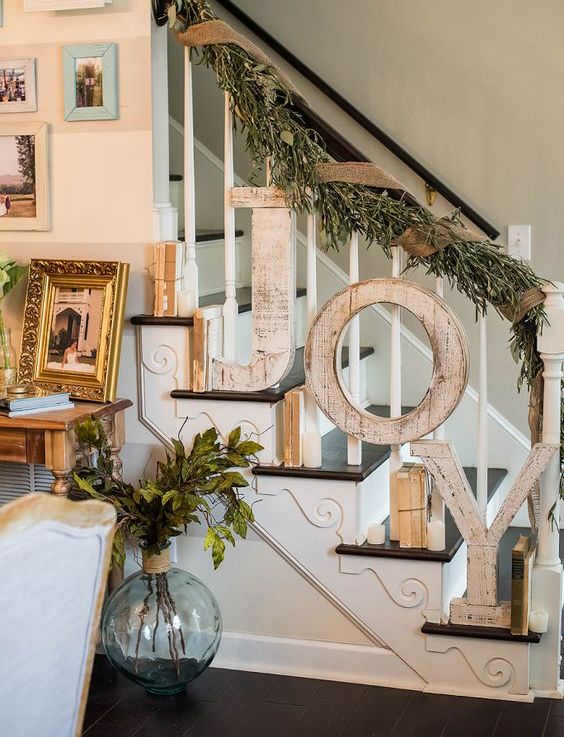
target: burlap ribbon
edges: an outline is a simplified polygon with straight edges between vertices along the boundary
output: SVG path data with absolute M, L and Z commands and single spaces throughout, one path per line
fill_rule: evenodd
M 142 550 L 142 567 L 144 572 L 148 574 L 160 574 L 165 573 L 170 570 L 171 566 L 170 555 L 169 549 L 165 549 L 160 554 L 152 555 L 148 555 L 145 550 Z
M 284 82 L 294 95 L 305 101 L 305 99 L 290 80 L 281 72 L 267 55 L 257 45 L 235 30 L 222 20 L 215 19 L 190 26 L 183 32 L 177 32 L 177 40 L 185 46 L 194 47 L 219 44 L 232 44 L 246 51 L 258 64 L 273 67 Z
M 408 192 L 407 188 L 386 171 L 375 164 L 368 162 L 343 162 L 339 163 L 321 163 L 316 165 L 315 171 L 318 181 L 322 183 L 336 182 L 340 182 L 363 185 L 380 189 L 388 189 Z
M 469 229 L 459 224 L 453 223 L 445 218 L 440 218 L 436 223 L 444 227 L 437 233 L 434 244 L 429 243 L 424 234 L 420 232 L 415 228 L 409 228 L 401 235 L 392 241 L 392 245 L 401 246 L 409 256 L 420 257 L 424 258 L 430 256 L 447 247 L 451 243 L 453 236 L 458 237 L 470 242 L 481 242 L 488 239 L 484 236 L 480 235 Z
M 499 310 L 505 318 L 516 324 L 521 321 L 532 308 L 543 304 L 546 295 L 538 288 L 532 288 L 525 291 L 521 294 L 519 304 L 515 307 L 509 304 L 501 306 Z

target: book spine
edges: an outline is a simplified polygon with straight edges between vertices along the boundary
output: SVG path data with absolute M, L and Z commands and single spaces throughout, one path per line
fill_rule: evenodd
M 516 635 L 528 633 L 528 620 L 526 624 L 526 629 L 524 629 L 525 605 L 525 560 L 526 554 L 525 550 L 517 550 L 513 549 L 512 557 L 511 600 L 511 633 Z
M 284 398 L 284 465 L 291 466 L 292 462 L 292 435 L 291 431 L 292 419 L 292 403 L 291 394 L 287 393 Z
M 153 314 L 160 317 L 164 316 L 164 244 L 158 243 L 153 246 L 153 269 L 154 291 L 154 295 Z

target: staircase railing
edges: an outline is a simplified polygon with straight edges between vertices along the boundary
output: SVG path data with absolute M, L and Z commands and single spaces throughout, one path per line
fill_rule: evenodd
M 429 186 L 462 212 L 465 216 L 490 238 L 495 239 L 500 235 L 499 231 L 483 216 L 381 128 L 370 119 L 273 36 L 230 0 L 216 0 L 217 4 L 226 10 L 297 71 L 404 163 Z M 368 159 L 311 110 L 306 103 L 297 99 L 294 103 L 307 125 L 318 133 L 326 142 L 328 153 L 338 161 L 368 161 Z

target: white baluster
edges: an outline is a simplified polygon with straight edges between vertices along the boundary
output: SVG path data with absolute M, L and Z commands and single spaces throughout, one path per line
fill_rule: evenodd
M 349 327 L 349 390 L 353 401 L 357 406 L 360 401 L 360 316 L 356 315 L 351 319 Z M 359 281 L 358 232 L 352 231 L 350 242 L 349 271 L 349 285 Z M 360 465 L 362 461 L 362 442 L 358 439 L 349 435 L 347 446 L 347 457 L 349 465 Z
M 544 367 L 543 373 L 544 383 L 542 442 L 560 444 L 561 421 L 562 364 L 564 360 L 564 285 L 555 281 L 554 285 L 545 285 L 543 289 L 547 296 L 544 304 L 549 323 L 543 326 L 542 334 L 538 338 L 537 344 Z M 559 497 L 560 463 L 556 458 L 545 473 L 541 487 L 540 519 L 538 521 L 538 549 L 536 559 L 538 565 L 552 566 L 560 563 L 558 522 L 559 518 Z M 549 518 L 549 513 L 555 504 L 553 512 L 557 525 L 552 524 Z
M 443 500 L 439 493 L 433 493 L 431 503 L 431 516 L 433 521 L 440 521 L 444 523 L 445 519 L 445 505 Z M 435 292 L 439 297 L 444 298 L 444 277 L 438 276 L 435 281 Z M 438 440 L 444 440 L 445 436 L 445 428 L 443 423 L 433 433 L 433 439 Z
M 235 211 L 231 204 L 231 191 L 234 185 L 233 136 L 233 118 L 231 108 L 231 99 L 229 93 L 225 91 L 224 126 L 224 217 L 225 293 L 226 297 L 223 309 L 224 349 L 223 353 L 226 360 L 231 361 L 236 361 L 236 331 L 238 312 L 238 307 L 236 299 L 236 267 L 235 222 Z
M 195 213 L 195 172 L 194 139 L 193 98 L 192 71 L 189 47 L 185 47 L 184 53 L 185 67 L 184 110 L 184 232 L 185 243 L 181 283 L 178 297 L 178 315 L 191 318 L 199 304 L 199 294 L 198 271 L 195 255 L 196 232 Z
M 532 590 L 532 609 L 548 613 L 548 632 L 543 635 L 540 643 L 531 648 L 531 672 L 530 683 L 537 695 L 561 698 L 564 684 L 560 679 L 559 657 L 560 653 L 562 598 L 562 566 L 559 553 L 559 531 L 560 509 L 559 493 L 561 468 L 559 458 L 555 457 L 545 472 L 540 485 L 541 493 L 538 526 L 538 539 Z M 544 367 L 543 426 L 542 443 L 560 444 L 561 405 L 564 352 L 564 284 L 555 282 L 542 288 L 547 296 L 544 305 L 548 320 L 537 339 L 537 345 Z
M 391 309 L 391 342 L 390 365 L 390 418 L 400 417 L 402 413 L 401 388 L 401 315 L 399 306 L 393 305 Z M 402 464 L 400 445 L 392 445 L 389 462 L 390 476 L 390 540 L 399 540 L 399 525 L 396 484 L 396 474 Z M 398 279 L 401 275 L 401 247 L 393 246 L 392 251 L 392 276 Z
M 488 395 L 487 354 L 487 319 L 485 315 L 480 315 L 478 320 L 479 324 L 479 340 L 480 344 L 479 363 L 479 390 L 477 444 L 477 501 L 480 512 L 485 522 L 487 517 L 488 473 Z
M 177 211 L 170 201 L 169 168 L 169 125 L 168 102 L 168 77 L 167 44 L 168 33 L 166 28 L 159 28 L 153 20 L 151 26 L 151 80 L 152 118 L 153 200 L 153 229 L 155 242 L 171 240 L 176 242 L 178 235 Z
M 303 466 L 310 468 L 316 468 L 322 466 L 322 441 L 319 426 L 319 417 L 317 405 L 313 396 L 308 390 L 305 395 L 305 430 L 302 441 L 302 450 Z M 312 212 L 307 218 L 307 293 L 306 297 L 307 305 L 307 325 L 309 330 L 317 313 L 317 279 L 316 216 Z

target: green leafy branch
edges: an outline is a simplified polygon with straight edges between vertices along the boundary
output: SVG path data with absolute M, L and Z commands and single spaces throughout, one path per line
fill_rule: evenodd
M 172 439 L 173 453 L 167 452 L 166 460 L 158 462 L 154 479 L 143 479 L 135 486 L 114 477 L 110 447 L 100 422 L 94 419 L 89 419 L 77 426 L 76 433 L 79 444 L 89 449 L 90 459 L 86 466 L 75 468 L 73 475 L 77 490 L 90 497 L 112 503 L 116 509 L 118 517 L 118 529 L 114 545 L 114 558 L 118 564 L 124 563 L 125 545 L 128 535 L 137 538 L 149 555 L 158 554 L 169 544 L 170 539 L 185 532 L 189 524 L 204 521 L 208 527 L 203 549 L 211 549 L 214 569 L 224 560 L 226 542 L 235 545 L 235 536 L 246 537 L 248 524 L 255 520 L 252 508 L 244 499 L 240 490 L 248 487 L 248 482 L 239 470 L 252 466 L 262 445 L 248 439 L 241 440 L 241 429 L 237 428 L 230 433 L 227 444 L 222 444 L 215 427 L 196 435 L 192 448 L 189 453 L 179 439 Z

